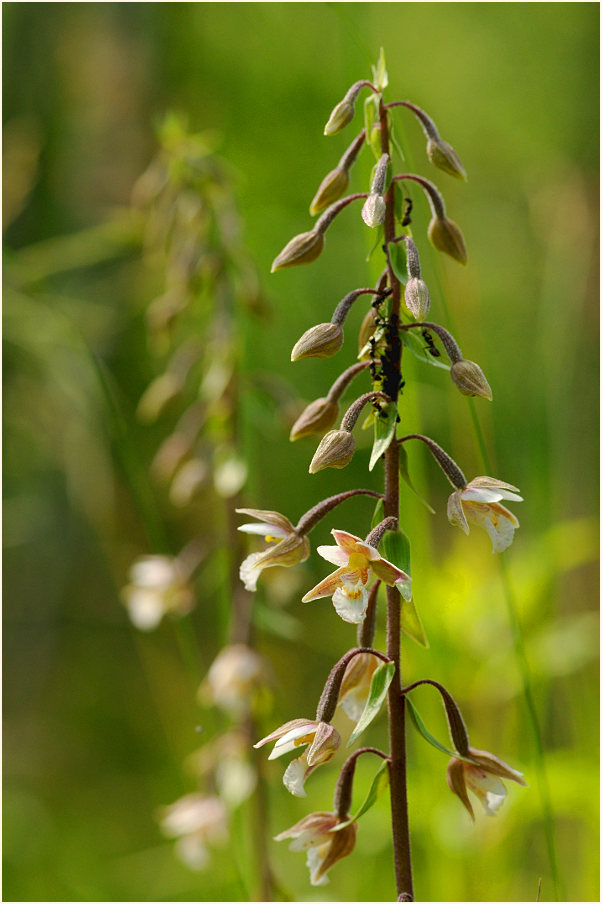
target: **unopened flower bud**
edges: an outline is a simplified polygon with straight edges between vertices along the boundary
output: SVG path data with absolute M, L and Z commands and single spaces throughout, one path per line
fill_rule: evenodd
M 271 273 L 284 268 L 313 262 L 321 254 L 324 244 L 324 235 L 318 232 L 312 231 L 297 235 L 290 241 L 275 259 L 272 264 Z
M 412 277 L 407 282 L 404 295 L 407 308 L 418 321 L 423 320 L 427 315 L 430 308 L 430 297 L 427 285 L 421 278 L 416 277 Z
M 311 203 L 309 211 L 312 216 L 322 211 L 343 195 L 349 183 L 349 177 L 348 172 L 344 169 L 337 167 L 326 176 L 321 183 Z
M 447 254 L 462 264 L 467 264 L 467 252 L 462 234 L 458 226 L 452 221 L 444 217 L 434 216 L 431 220 L 428 229 L 428 235 L 429 239 L 435 248 Z
M 308 357 L 328 358 L 336 354 L 342 346 L 344 338 L 343 329 L 338 325 L 331 322 L 318 324 L 307 330 L 294 346 L 291 355 L 291 362 Z
M 453 381 L 457 386 L 462 394 L 469 396 L 479 396 L 492 401 L 492 392 L 487 380 L 481 368 L 474 362 L 465 359 L 461 359 L 453 364 L 450 371 L 450 375 Z
M 332 430 L 323 437 L 310 463 L 309 473 L 313 474 L 325 468 L 330 467 L 340 469 L 346 466 L 353 456 L 355 449 L 355 440 L 350 432 L 343 430 Z
M 367 345 L 371 336 L 372 336 L 377 328 L 376 319 L 376 311 L 371 307 L 365 315 L 360 326 L 358 337 L 358 352 L 361 354 L 363 350 Z
M 355 109 L 355 103 L 346 96 L 340 103 L 335 106 L 324 128 L 324 135 L 327 136 L 335 134 L 341 130 L 353 120 Z
M 384 198 L 378 194 L 369 194 L 362 209 L 361 215 L 363 220 L 369 227 L 374 228 L 379 226 L 384 222 L 386 211 L 386 204 Z
M 427 142 L 427 155 L 433 165 L 451 175 L 464 181 L 467 179 L 466 173 L 454 149 L 446 142 L 439 138 L 437 140 L 430 138 Z
M 321 435 L 331 428 L 337 419 L 339 411 L 339 405 L 327 397 L 314 400 L 309 404 L 297 419 L 290 432 L 290 441 L 295 441 L 302 437 L 313 435 Z

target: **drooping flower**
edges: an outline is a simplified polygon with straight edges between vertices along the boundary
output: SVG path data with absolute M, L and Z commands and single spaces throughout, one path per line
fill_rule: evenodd
M 127 608 L 130 619 L 139 630 L 149 631 L 157 627 L 164 615 L 171 612 L 185 614 L 193 608 L 195 600 L 193 592 L 187 582 L 179 560 L 168 556 L 154 555 L 139 558 L 132 564 L 129 574 L 130 581 L 121 592 L 122 601 Z
M 501 779 L 511 780 L 523 786 L 527 784 L 521 773 L 513 769 L 493 754 L 470 747 L 467 755 L 476 762 L 474 764 L 455 758 L 451 758 L 447 771 L 447 779 L 449 787 L 460 799 L 474 821 L 474 813 L 467 791 L 469 790 L 477 796 L 481 802 L 485 811 L 489 815 L 494 815 L 502 804 L 506 795 L 506 789 Z
M 205 680 L 198 691 L 201 698 L 207 698 L 210 702 L 235 715 L 241 715 L 248 711 L 256 692 L 266 681 L 266 665 L 259 654 L 245 644 L 233 644 L 222 649 L 212 664 Z
M 258 748 L 273 741 L 277 742 L 268 759 L 273 760 L 302 746 L 309 745 L 302 755 L 289 764 L 283 776 L 283 784 L 294 796 L 305 797 L 304 782 L 315 768 L 331 759 L 340 744 L 340 735 L 329 723 L 303 719 L 296 719 L 286 723 L 255 744 L 254 748 Z
M 264 551 L 250 554 L 240 565 L 240 576 L 247 590 L 255 592 L 258 577 L 265 568 L 276 566 L 292 566 L 303 562 L 309 557 L 310 547 L 308 537 L 298 535 L 289 519 L 277 512 L 251 509 L 236 509 L 238 513 L 245 514 L 258 519 L 258 523 L 252 523 L 239 526 L 238 530 L 246 533 L 262 535 L 269 543 L 275 543 Z
M 519 521 L 510 511 L 500 504 L 500 500 L 522 501 L 517 488 L 512 485 L 487 476 L 473 478 L 464 488 L 457 489 L 448 499 L 448 516 L 450 523 L 457 525 L 467 534 L 469 534 L 469 521 L 484 528 L 491 538 L 494 552 L 501 552 L 512 543 L 515 529 L 519 527 Z
M 303 850 L 307 851 L 307 863 L 310 873 L 310 881 L 313 886 L 325 885 L 329 881 L 326 874 L 338 860 L 352 853 L 355 846 L 358 826 L 357 821 L 337 831 L 335 827 L 343 821 L 333 813 L 325 812 L 316 812 L 305 817 L 292 827 L 275 836 L 275 841 L 293 839 L 288 849 L 295 851 Z
M 380 664 L 380 660 L 375 656 L 369 653 L 358 653 L 347 665 L 339 693 L 338 703 L 351 720 L 358 722 L 363 712 L 368 698 L 373 675 Z
M 175 847 L 177 854 L 184 863 L 192 869 L 199 870 L 206 866 L 209 858 L 206 843 L 217 843 L 227 840 L 227 817 L 225 804 L 217 797 L 194 793 L 182 797 L 173 804 L 162 809 L 158 815 L 162 831 L 168 837 L 177 839 Z
M 357 624 L 362 623 L 368 603 L 368 583 L 373 576 L 390 585 L 398 583 L 408 582 L 412 579 L 399 568 L 380 556 L 377 550 L 352 534 L 335 529 L 331 531 L 338 546 L 319 546 L 317 552 L 328 561 L 340 567 L 312 589 L 302 599 L 303 603 L 331 595 L 336 611 L 344 621 Z

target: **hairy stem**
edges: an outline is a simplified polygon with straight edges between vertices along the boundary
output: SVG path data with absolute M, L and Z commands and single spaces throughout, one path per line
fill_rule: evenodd
M 387 656 L 395 662 L 396 670 L 388 692 L 388 703 L 390 750 L 390 791 L 394 861 L 397 895 L 398 899 L 413 900 L 413 891 L 408 812 L 406 768 L 405 702 L 401 689 L 401 596 L 396 587 L 387 586 Z M 391 300 L 388 358 L 393 372 L 400 375 L 401 361 L 401 344 L 399 337 L 401 285 L 389 263 L 388 279 L 391 290 Z M 384 516 L 399 519 L 399 446 L 393 441 L 385 452 L 385 487 Z M 392 181 L 386 195 L 385 244 L 395 238 L 394 185 Z M 380 104 L 380 137 L 382 154 L 390 154 L 387 110 Z M 392 400 L 397 402 L 398 388 L 397 382 Z

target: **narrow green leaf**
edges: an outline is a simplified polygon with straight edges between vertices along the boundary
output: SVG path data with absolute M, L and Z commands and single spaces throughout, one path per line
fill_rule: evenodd
M 387 531 L 383 537 L 380 545 L 382 556 L 410 575 L 410 547 L 408 537 L 401 531 Z M 404 600 L 411 600 L 412 593 L 411 584 L 406 583 L 398 585 L 400 592 Z
M 409 714 L 416 730 L 435 748 L 451 757 L 456 757 L 459 755 L 446 747 L 430 734 L 423 722 L 418 712 L 407 694 L 405 699 Z
M 404 599 L 401 605 L 401 610 L 400 619 L 402 631 L 413 640 L 425 648 L 429 647 L 428 640 L 414 602 L 412 598 L 408 600 Z
M 401 330 L 400 334 L 402 342 L 414 356 L 424 363 L 449 371 L 451 367 L 440 358 L 433 357 L 429 352 L 425 342 L 418 329 Z
M 375 86 L 381 91 L 385 89 L 388 85 L 388 76 L 386 68 L 384 49 L 381 46 L 378 60 L 376 66 L 372 66 L 373 78 Z
M 435 510 L 431 507 L 429 503 L 415 488 L 409 474 L 407 450 L 402 443 L 399 448 L 399 468 L 400 476 L 418 498 L 424 504 L 431 514 L 435 514 Z
M 382 225 L 376 228 L 376 237 L 374 243 L 368 253 L 366 259 L 367 262 L 369 262 L 375 252 L 382 247 L 384 240 L 384 226 Z
M 405 285 L 408 281 L 407 262 L 407 257 L 405 249 L 405 243 L 400 243 L 389 244 L 388 248 L 392 267 L 397 278 Z M 402 342 L 403 340 L 403 333 L 412 331 L 402 331 Z
M 383 663 L 376 670 L 372 677 L 368 699 L 365 705 L 364 710 L 351 735 L 347 743 L 348 747 L 352 745 L 374 719 L 377 715 L 385 698 L 395 672 L 395 663 L 391 662 Z
M 374 778 L 368 793 L 363 803 L 355 815 L 345 822 L 336 826 L 332 831 L 339 831 L 349 825 L 356 821 L 368 811 L 375 803 L 389 784 L 389 778 L 388 761 L 383 761 Z
M 389 446 L 395 434 L 397 419 L 397 408 L 394 403 L 390 403 L 385 406 L 381 405 L 382 414 L 377 414 L 375 421 L 375 436 L 368 470 L 372 471 L 376 463 Z

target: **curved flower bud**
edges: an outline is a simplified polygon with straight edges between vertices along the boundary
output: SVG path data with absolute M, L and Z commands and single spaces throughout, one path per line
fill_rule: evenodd
M 321 254 L 324 244 L 324 235 L 316 231 L 312 231 L 300 234 L 291 239 L 281 252 L 277 256 L 272 263 L 271 272 L 293 266 L 311 263 Z
M 324 128 L 324 135 L 329 136 L 335 134 L 340 131 L 353 120 L 355 109 L 355 96 L 352 100 L 348 93 L 342 101 L 333 109 L 327 122 Z
M 286 723 L 258 742 L 253 747 L 258 748 L 273 741 L 277 742 L 268 759 L 273 760 L 302 746 L 309 745 L 308 749 L 298 758 L 291 762 L 284 773 L 283 780 L 284 785 L 294 796 L 305 797 L 304 782 L 314 769 L 331 759 L 340 744 L 340 735 L 329 723 L 312 720 L 296 719 Z
M 337 324 L 330 322 L 315 325 L 305 332 L 293 347 L 291 354 L 291 361 L 294 362 L 303 358 L 310 357 L 326 358 L 335 355 L 343 345 L 344 335 L 342 328 Z
M 337 861 L 350 854 L 355 846 L 358 826 L 357 821 L 335 832 L 335 828 L 344 820 L 333 813 L 316 812 L 305 817 L 292 827 L 278 834 L 274 840 L 278 841 L 293 839 L 288 849 L 295 851 L 307 850 L 307 863 L 310 873 L 310 881 L 313 886 L 320 886 L 328 883 L 327 873 Z
M 327 397 L 314 400 L 308 405 L 294 423 L 290 433 L 290 441 L 295 441 L 302 437 L 313 435 L 321 435 L 331 428 L 338 418 L 339 408 L 338 403 Z
M 479 396 L 492 401 L 492 392 L 487 380 L 481 368 L 474 362 L 465 359 L 461 359 L 453 363 L 450 372 L 451 379 L 457 386 L 462 394 L 469 396 Z
M 353 435 L 345 430 L 332 430 L 323 437 L 313 457 L 309 467 L 309 473 L 314 474 L 328 467 L 339 469 L 343 468 L 350 462 L 355 450 L 355 441 Z
M 322 181 L 312 201 L 309 210 L 311 216 L 315 215 L 323 210 L 343 195 L 347 188 L 349 183 L 349 175 L 347 170 L 339 166 L 326 175 Z
M 406 305 L 408 309 L 417 320 L 423 320 L 430 309 L 430 294 L 426 283 L 419 277 L 411 277 L 406 284 L 404 295 Z
M 428 235 L 429 239 L 435 248 L 447 254 L 462 264 L 467 264 L 467 252 L 463 236 L 458 226 L 446 217 L 440 217 L 436 216 L 431 219 L 428 228 Z
M 303 562 L 309 557 L 310 547 L 308 537 L 298 535 L 289 519 L 277 512 L 251 509 L 236 509 L 237 513 L 246 514 L 259 519 L 259 523 L 241 525 L 238 529 L 242 532 L 261 535 L 269 542 L 276 544 L 262 552 L 251 553 L 240 565 L 240 576 L 247 590 L 254 591 L 260 574 L 266 568 L 276 566 L 292 566 Z
M 448 499 L 448 518 L 451 524 L 459 526 L 465 533 L 469 534 L 469 521 L 484 528 L 492 540 L 493 552 L 502 552 L 512 543 L 515 529 L 519 527 L 519 521 L 510 511 L 500 504 L 500 500 L 522 501 L 516 487 L 490 477 L 476 477 L 463 488 L 457 489 Z
M 397 583 L 411 582 L 411 578 L 404 572 L 382 557 L 375 548 L 354 535 L 336 529 L 331 531 L 338 546 L 320 546 L 317 551 L 324 559 L 340 567 L 303 596 L 302 602 L 307 602 L 332 595 L 333 604 L 337 612 L 344 621 L 357 624 L 363 620 L 369 600 L 368 585 L 371 578 L 375 577 L 392 587 Z
M 375 193 L 371 193 L 366 200 L 361 211 L 361 215 L 364 222 L 371 228 L 376 228 L 384 222 L 386 211 L 386 204 L 383 196 Z
M 468 756 L 476 762 L 470 763 L 453 757 L 450 761 L 447 772 L 447 781 L 451 791 L 458 796 L 474 821 L 474 812 L 467 791 L 469 790 L 478 797 L 487 815 L 494 815 L 502 804 L 506 795 L 506 789 L 501 779 L 511 780 L 521 785 L 526 786 L 522 773 L 516 771 L 491 753 L 469 747 Z
M 451 175 L 464 181 L 467 180 L 466 172 L 458 156 L 452 147 L 438 136 L 435 138 L 430 138 L 427 142 L 427 155 L 432 164 Z

